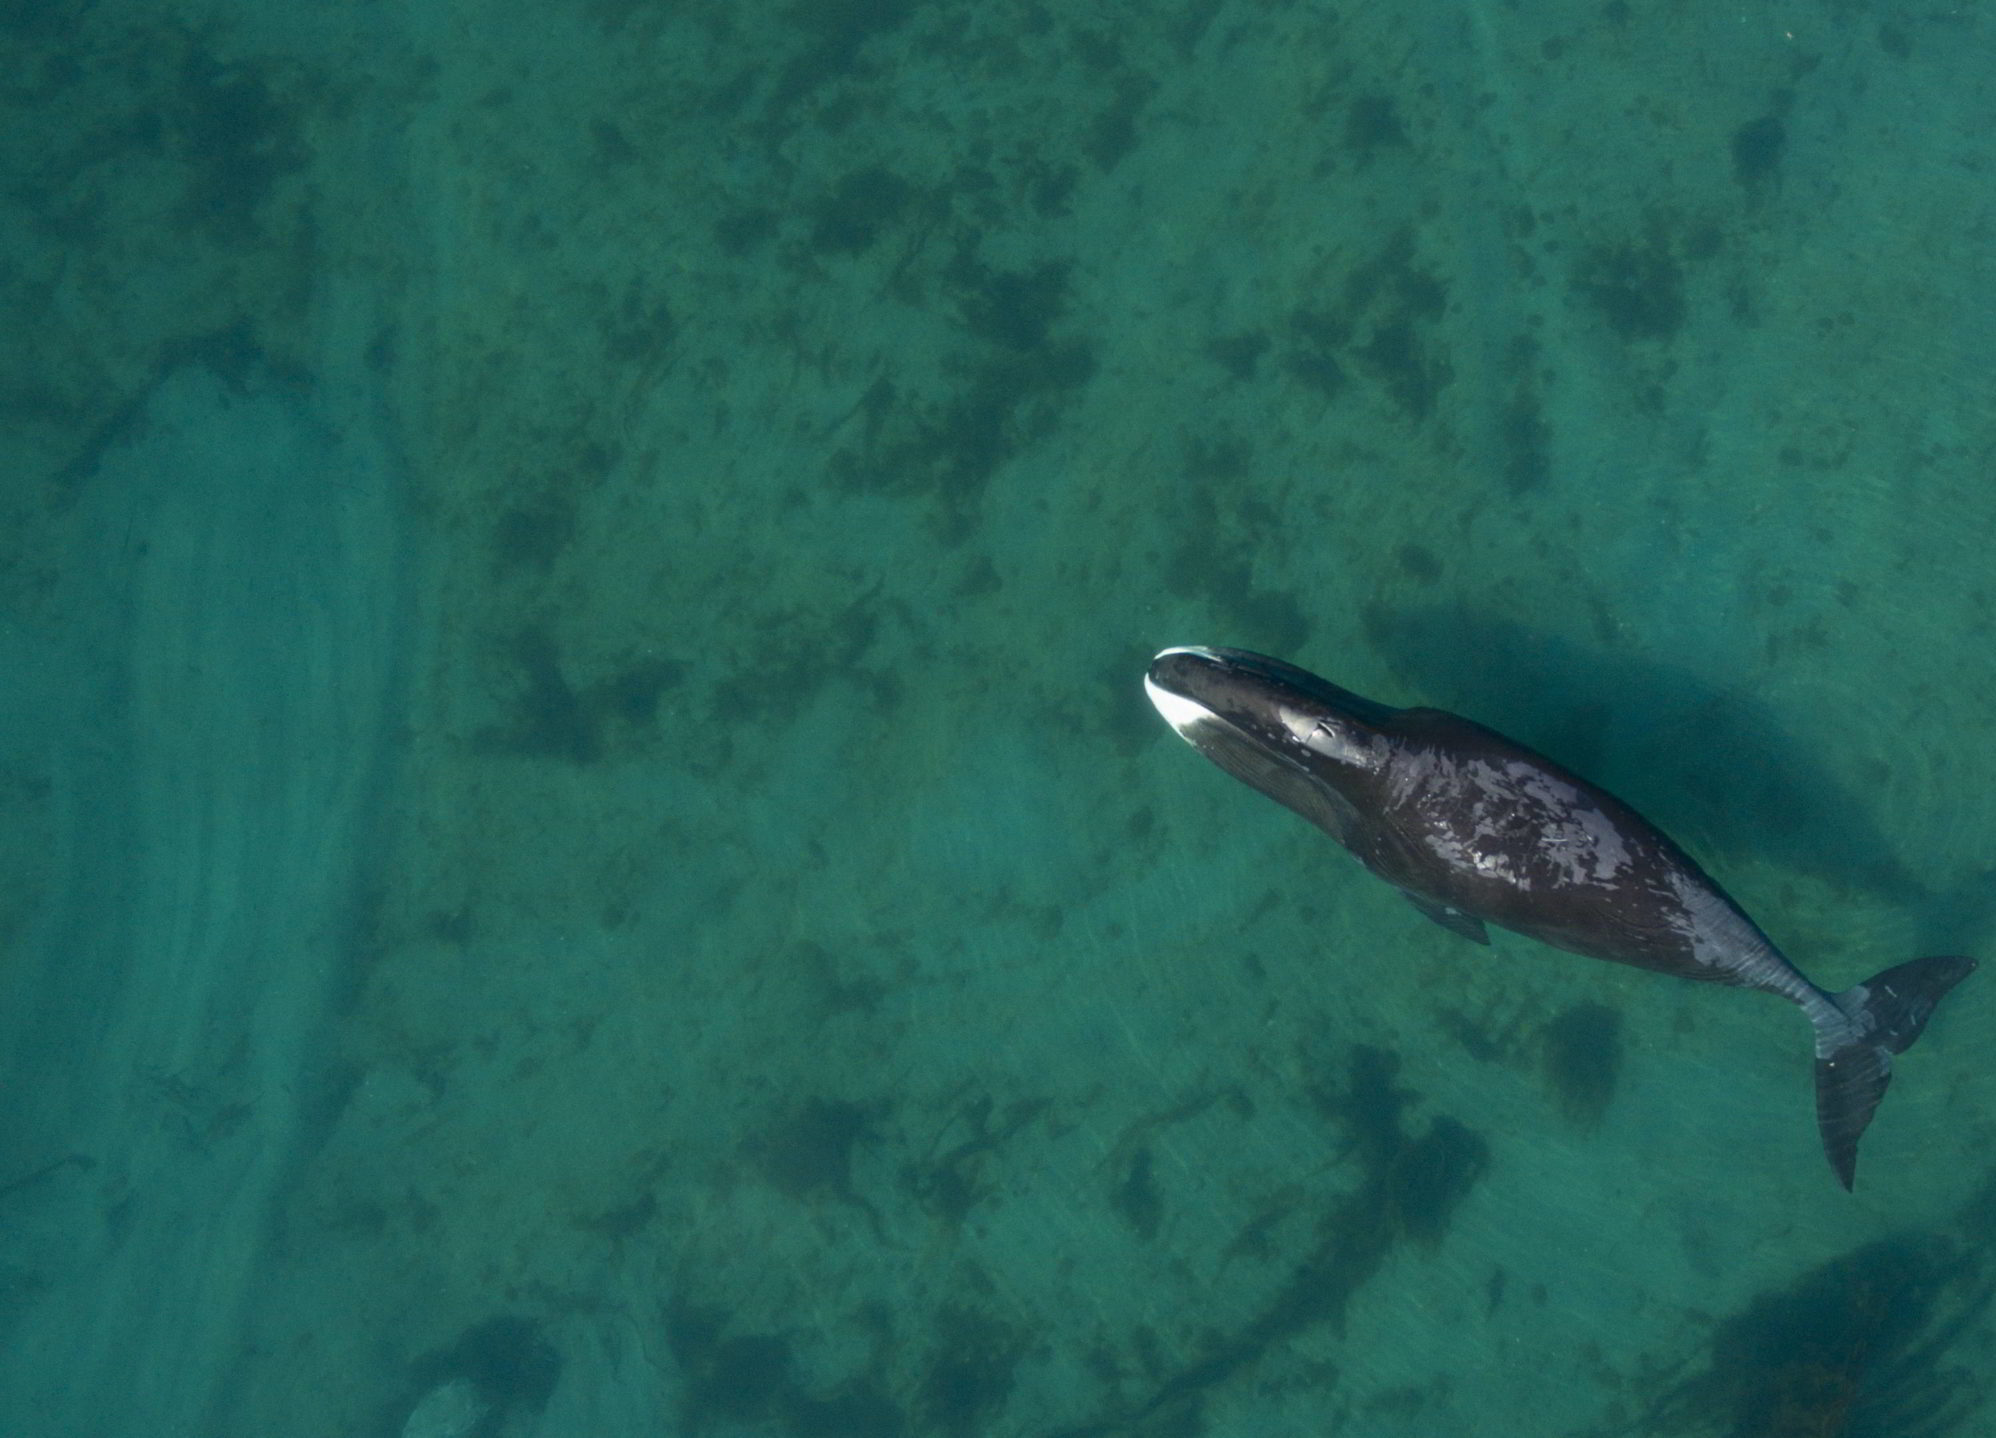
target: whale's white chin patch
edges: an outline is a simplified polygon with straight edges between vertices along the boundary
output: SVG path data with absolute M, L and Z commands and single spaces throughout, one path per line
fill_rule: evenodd
M 1154 706 L 1175 732 L 1190 743 L 1192 730 L 1200 725 L 1214 722 L 1214 715 L 1207 709 L 1191 700 L 1162 688 L 1146 677 L 1145 686 L 1147 694 Z

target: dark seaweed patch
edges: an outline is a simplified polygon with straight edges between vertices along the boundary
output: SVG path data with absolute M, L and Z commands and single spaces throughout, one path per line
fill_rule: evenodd
M 814 1098 L 754 1145 L 766 1177 L 792 1199 L 811 1200 L 827 1195 L 855 1204 L 860 1202 L 852 1184 L 851 1167 L 854 1150 L 874 1135 L 878 1109 L 869 1106 Z
M 1401 569 L 1410 576 L 1424 584 L 1431 584 L 1440 579 L 1444 571 L 1441 561 L 1426 547 L 1409 542 L 1401 545 L 1395 553 Z
M 1265 334 L 1257 332 L 1245 332 L 1235 335 L 1216 338 L 1204 345 L 1206 355 L 1235 381 L 1245 381 L 1253 377 L 1263 354 L 1268 350 L 1270 342 Z
M 1283 361 L 1289 373 L 1331 399 L 1341 392 L 1352 369 L 1374 382 L 1413 422 L 1428 418 L 1455 373 L 1433 325 L 1447 312 L 1448 287 L 1419 265 L 1412 234 L 1404 232 L 1391 239 L 1377 257 L 1352 269 L 1343 287 L 1342 304 L 1332 308 L 1299 309 L 1290 316 L 1292 343 Z
M 418 1359 L 411 1368 L 412 1391 L 424 1395 L 447 1383 L 464 1383 L 474 1388 L 486 1411 L 470 1438 L 496 1438 L 499 1433 L 529 1426 L 524 1420 L 544 1409 L 559 1379 L 562 1364 L 558 1352 L 548 1343 L 538 1322 L 515 1316 L 501 1316 L 470 1327 L 448 1346 Z
M 1142 1147 L 1132 1156 L 1123 1179 L 1112 1194 L 1112 1205 L 1140 1236 L 1147 1240 L 1154 1238 L 1161 1218 L 1161 1203 L 1153 1172 L 1153 1154 L 1150 1148 Z
M 1022 1331 L 999 1322 L 981 1310 L 950 1305 L 939 1313 L 935 1327 L 936 1339 L 921 1381 L 920 1397 L 926 1432 L 951 1434 L 958 1438 L 986 1433 L 1014 1387 L 1015 1370 L 1028 1345 Z
M 1542 1035 L 1543 1071 L 1568 1119 L 1591 1127 L 1598 1122 L 1611 1102 L 1618 1082 L 1622 1058 L 1620 1014 L 1603 1004 L 1585 1003 L 1569 1008 L 1547 1025 Z
M 831 255 L 854 255 L 871 247 L 885 228 L 897 222 L 904 214 L 915 192 L 907 182 L 891 172 L 877 166 L 849 173 L 815 209 L 810 243 L 821 253 Z
M 678 1432 L 704 1434 L 724 1425 L 758 1424 L 761 1432 L 771 1425 L 794 1438 L 900 1438 L 908 1429 L 903 1415 L 869 1379 L 857 1379 L 819 1396 L 808 1391 L 798 1377 L 791 1342 L 778 1333 L 729 1333 L 729 1315 L 719 1307 L 673 1302 L 663 1310 L 665 1339 L 683 1375 Z
M 1353 102 L 1347 114 L 1346 143 L 1363 163 L 1369 162 L 1382 149 L 1405 148 L 1409 142 L 1395 103 L 1389 96 L 1370 95 L 1360 97 Z
M 1787 137 L 1785 127 L 1778 117 L 1769 114 L 1740 127 L 1732 140 L 1732 155 L 1736 180 L 1750 190 L 1765 186 L 1776 178 L 1785 150 Z
M 1356 1188 L 1324 1205 L 1312 1245 L 1259 1312 L 1236 1332 L 1211 1335 L 1202 1354 L 1159 1381 L 1150 1396 L 1122 1413 L 1064 1430 L 1051 1438 L 1090 1438 L 1097 1434 L 1134 1433 L 1150 1438 L 1203 1433 L 1203 1395 L 1236 1377 L 1303 1332 L 1323 1325 L 1340 1332 L 1352 1297 L 1379 1271 L 1389 1254 L 1405 1239 L 1428 1245 L 1439 1242 L 1455 1212 L 1489 1166 L 1488 1146 L 1481 1137 L 1448 1115 L 1433 1117 L 1419 1134 L 1409 1134 L 1404 1119 L 1415 1095 L 1397 1086 L 1398 1059 L 1383 1050 L 1363 1046 L 1354 1051 L 1344 1084 L 1320 1088 L 1314 1096 L 1320 1111 L 1346 1133 L 1346 1154 L 1356 1160 L 1362 1177 Z
M 1654 238 L 1646 243 L 1599 247 L 1587 257 L 1578 276 L 1577 289 L 1593 304 L 1615 334 L 1626 340 L 1668 340 L 1675 336 L 1684 323 L 1687 310 L 1684 272 L 1666 244 Z
M 1871 1244 L 1820 1266 L 1785 1288 L 1756 1298 L 1743 1312 L 1722 1323 L 1712 1336 L 1705 1371 L 1664 1393 L 1633 1432 L 1717 1434 L 1725 1438 L 1941 1438 L 1969 1431 L 1960 1426 L 1981 1402 L 1984 1387 L 1968 1367 L 1946 1362 L 1957 1340 L 1987 1306 L 1991 1288 L 1975 1256 L 1948 1239 L 1932 1235 L 1910 1235 Z
M 188 164 L 186 215 L 221 239 L 247 244 L 257 236 L 256 214 L 282 179 L 303 170 L 311 158 L 297 113 L 270 83 L 270 75 L 249 67 L 220 63 L 203 49 L 189 54 L 182 67 L 176 117 Z

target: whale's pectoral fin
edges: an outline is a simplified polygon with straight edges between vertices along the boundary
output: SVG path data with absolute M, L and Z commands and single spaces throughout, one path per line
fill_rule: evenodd
M 1844 1021 L 1836 1023 L 1834 1014 L 1820 1020 L 1816 1072 L 1819 1127 L 1826 1154 L 1840 1182 L 1847 1190 L 1853 1186 L 1858 1142 L 1873 1116 L 1892 1076 L 1891 1056 L 1905 1051 L 1918 1038 L 1938 1002 L 1977 966 L 1973 959 L 1956 955 L 1916 959 L 1896 966 L 1851 989 L 1831 996 Z
M 1489 939 L 1484 922 L 1458 910 L 1403 890 L 1403 896 L 1426 917 L 1450 931 L 1481 945 L 1488 945 Z

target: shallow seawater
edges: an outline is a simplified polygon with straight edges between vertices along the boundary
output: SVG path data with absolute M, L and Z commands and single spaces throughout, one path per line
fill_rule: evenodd
M 110 2 L 7 19 L 16 224 L 6 234 L 0 599 L 0 1109 L 0 1424 L 10 1433 L 416 1438 L 1417 1435 L 1967 1438 L 1989 1424 L 1996 1083 L 1978 1059 L 1996 1001 L 1971 977 L 1902 1059 L 1846 1195 L 1815 1137 L 1808 1026 L 1783 1003 L 1435 926 L 1311 828 L 1188 751 L 1145 700 L 1145 666 L 1166 645 L 1231 645 L 1278 655 L 1376 700 L 1469 714 L 1606 785 L 1679 839 L 1814 981 L 1841 989 L 1911 955 L 1996 952 L 1996 486 L 1996 256 L 1989 234 L 1996 29 L 1968 7 L 1875 17 L 1781 5 L 1685 15 L 1620 5 L 1366 9 L 1206 0 L 1164 10 L 947 4 L 256 7 L 210 0 L 175 11 Z

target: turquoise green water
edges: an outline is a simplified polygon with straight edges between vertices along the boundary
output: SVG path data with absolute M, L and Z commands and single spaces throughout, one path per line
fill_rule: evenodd
M 1810 976 L 1840 988 L 1914 953 L 1990 953 L 1996 929 L 1996 576 L 1995 31 L 1975 8 L 946 4 L 206 4 L 9 10 L 0 521 L 0 1432 L 378 1438 L 1475 1435 L 1955 1438 L 1989 1424 L 1996 998 L 1973 977 L 1904 1060 L 1845 1195 L 1818 1150 L 1806 1025 L 1781 1003 L 1433 927 L 1315 831 L 1202 762 L 1157 719 L 1140 681 L 1162 646 L 1224 643 L 1276 653 L 1387 703 L 1444 705 L 1503 728 L 1621 793 L 1692 849 Z

